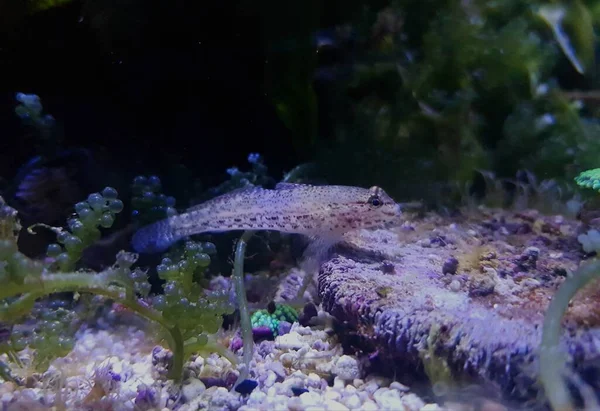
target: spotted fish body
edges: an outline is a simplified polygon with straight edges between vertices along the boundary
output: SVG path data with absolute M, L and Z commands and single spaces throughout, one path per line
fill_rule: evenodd
M 298 184 L 280 183 L 272 190 L 255 187 L 237 190 L 193 207 L 183 213 L 144 227 L 137 231 L 133 238 L 132 243 L 135 250 L 144 253 L 162 252 L 175 242 L 190 235 L 208 232 L 219 232 L 237 230 L 272 230 L 287 233 L 301 234 L 322 239 L 330 243 L 336 242 L 344 233 L 361 228 L 381 227 L 398 220 L 401 213 L 399 205 L 379 187 L 373 187 L 369 189 L 346 186 L 317 186 Z

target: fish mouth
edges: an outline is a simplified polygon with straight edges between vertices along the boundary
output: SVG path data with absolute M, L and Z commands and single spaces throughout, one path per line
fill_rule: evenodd
M 398 203 L 397 202 L 393 208 L 393 211 L 383 211 L 383 214 L 393 217 L 400 217 L 402 214 L 401 205 Z

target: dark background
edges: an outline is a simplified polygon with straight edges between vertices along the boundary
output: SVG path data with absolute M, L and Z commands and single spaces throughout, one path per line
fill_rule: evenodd
M 290 133 L 277 116 L 265 91 L 264 40 L 259 17 L 234 3 L 220 2 L 165 2 L 133 10 L 125 22 L 112 17 L 110 25 L 93 26 L 93 12 L 87 13 L 80 2 L 75 1 L 64 6 L 35 13 L 14 13 L 12 24 L 4 25 L 0 47 L 0 175 L 9 181 L 22 164 L 37 153 L 33 139 L 29 141 L 20 120 L 14 113 L 16 91 L 40 95 L 46 113 L 51 113 L 64 128 L 64 147 L 86 147 L 109 163 L 133 173 L 167 173 L 174 165 L 182 165 L 207 187 L 226 179 L 225 168 L 236 165 L 245 166 L 248 153 L 259 152 L 265 157 L 272 175 L 276 176 L 307 159 L 307 153 L 299 153 L 293 148 Z

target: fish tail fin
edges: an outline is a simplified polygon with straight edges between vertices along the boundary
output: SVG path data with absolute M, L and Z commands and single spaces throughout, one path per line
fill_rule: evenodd
M 163 252 L 182 237 L 173 230 L 168 219 L 165 219 L 140 228 L 133 236 L 131 243 L 136 252 L 143 253 L 154 253 Z

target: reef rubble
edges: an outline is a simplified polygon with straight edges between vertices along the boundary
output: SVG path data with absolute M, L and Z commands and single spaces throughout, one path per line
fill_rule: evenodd
M 404 376 L 403 383 L 412 384 L 421 379 L 430 383 L 437 396 L 459 400 L 478 394 L 519 404 L 534 402 L 539 392 L 537 356 L 545 310 L 552 296 L 565 277 L 572 273 L 586 256 L 577 240 L 577 235 L 583 228 L 578 221 L 559 216 L 543 216 L 532 209 L 520 212 L 480 208 L 460 216 L 444 217 L 434 214 L 425 215 L 391 230 L 363 231 L 347 236 L 332 258 L 321 266 L 318 287 L 324 310 L 333 315 L 346 330 L 346 346 L 368 358 L 372 371 Z M 563 343 L 569 355 L 569 365 L 579 373 L 584 381 L 595 386 L 592 375 L 597 375 L 600 341 L 598 309 L 600 287 L 591 286 L 579 292 L 563 319 L 566 327 Z

